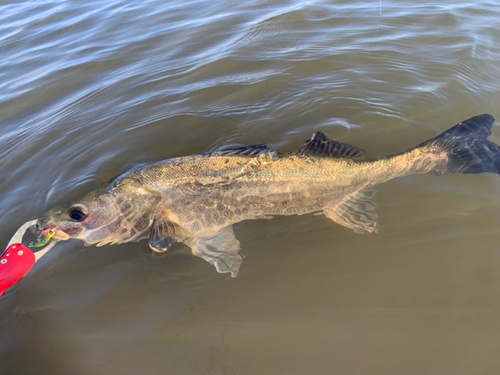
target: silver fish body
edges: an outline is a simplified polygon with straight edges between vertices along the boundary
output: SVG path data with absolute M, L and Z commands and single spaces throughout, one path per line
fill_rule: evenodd
M 319 211 L 337 223 L 352 229 L 357 233 L 378 232 L 378 220 L 373 200 L 373 186 L 401 176 L 433 172 L 437 174 L 498 172 L 500 165 L 500 150 L 497 145 L 486 140 L 494 120 L 491 115 L 480 115 L 463 122 L 437 137 L 403 153 L 376 160 L 367 160 L 363 151 L 355 147 L 331 140 L 319 132 L 294 152 L 283 155 L 262 145 L 170 159 L 132 170 L 120 176 L 104 189 L 91 193 L 71 206 L 50 210 L 39 219 L 40 227 L 56 226 L 56 239 L 80 238 L 88 245 L 102 245 L 142 240 L 148 236 L 152 250 L 162 252 L 175 242 L 182 242 L 191 247 L 193 254 L 203 258 L 215 266 L 219 272 L 229 272 L 236 277 L 241 263 L 239 240 L 235 238 L 231 225 L 245 220 L 271 217 L 277 215 L 300 215 Z

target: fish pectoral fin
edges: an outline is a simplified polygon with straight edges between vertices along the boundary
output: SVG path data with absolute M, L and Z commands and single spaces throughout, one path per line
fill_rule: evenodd
M 242 262 L 242 258 L 239 253 L 240 249 L 240 243 L 235 237 L 232 226 L 228 226 L 221 231 L 215 236 L 207 238 L 192 238 L 182 241 L 192 249 L 192 254 L 201 258 L 214 265 L 219 273 L 231 273 L 232 278 L 238 275 L 240 266 Z
M 324 213 L 328 218 L 341 225 L 351 229 L 356 233 L 378 233 L 378 217 L 375 204 L 373 200 L 375 193 L 375 189 L 365 189 L 348 196 L 340 203 L 334 206 L 325 208 Z
M 168 250 L 168 248 L 176 242 L 183 238 L 187 235 L 190 235 L 184 229 L 177 224 L 168 221 L 164 219 L 157 219 L 154 223 L 150 234 L 149 243 L 151 249 L 159 253 L 162 253 Z
M 365 151 L 356 147 L 329 139 L 323 132 L 315 132 L 313 136 L 302 145 L 295 151 L 291 154 L 298 155 L 311 156 L 329 158 L 340 158 L 356 160 L 364 159 L 366 155 Z

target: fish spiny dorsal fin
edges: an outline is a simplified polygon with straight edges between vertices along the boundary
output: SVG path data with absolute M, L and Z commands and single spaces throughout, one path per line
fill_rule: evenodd
M 336 158 L 363 159 L 366 155 L 365 151 L 350 145 L 345 144 L 337 141 L 331 140 L 323 133 L 321 131 L 314 133 L 310 140 L 307 141 L 295 151 L 291 153 L 294 155 L 315 156 L 317 157 Z
M 239 148 L 227 149 L 220 150 L 205 154 L 207 155 L 214 156 L 255 156 L 263 152 L 270 151 L 270 149 L 264 144 L 260 144 L 258 145 L 244 146 Z

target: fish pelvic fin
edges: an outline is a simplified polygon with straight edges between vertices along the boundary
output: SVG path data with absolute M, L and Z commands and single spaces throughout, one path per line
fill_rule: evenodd
M 356 233 L 362 234 L 369 233 L 378 233 L 378 217 L 375 204 L 374 202 L 375 190 L 373 188 L 362 190 L 347 196 L 342 202 L 334 206 L 324 208 L 324 215 L 338 224 L 353 230 Z
M 154 221 L 150 234 L 149 243 L 150 248 L 154 251 L 160 253 L 167 251 L 170 246 L 188 236 L 191 236 L 191 234 L 183 228 L 177 224 L 169 221 L 165 218 L 159 218 Z
M 327 158 L 339 158 L 359 160 L 364 159 L 366 155 L 365 151 L 356 147 L 336 141 L 330 139 L 323 133 L 319 131 L 313 134 L 312 137 L 303 144 L 295 151 L 290 154 L 294 155 L 313 156 Z
M 500 147 L 496 144 L 487 140 L 487 138 L 491 133 L 492 126 L 495 121 L 494 117 L 488 114 L 483 114 L 471 118 L 460 123 L 436 137 L 417 146 L 417 148 L 425 148 L 429 150 L 438 149 L 446 151 L 447 157 L 447 162 L 436 167 L 434 174 L 460 173 L 467 174 L 490 173 L 500 174 Z

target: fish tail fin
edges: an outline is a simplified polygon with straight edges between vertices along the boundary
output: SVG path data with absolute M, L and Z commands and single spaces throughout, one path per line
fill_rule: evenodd
M 436 148 L 440 150 L 445 150 L 447 154 L 447 162 L 436 169 L 437 174 L 458 173 L 468 174 L 489 173 L 493 173 L 500 174 L 500 147 L 496 144 L 487 140 L 487 138 L 491 133 L 491 129 L 495 119 L 490 114 L 483 114 L 471 118 L 455 126 L 436 137 L 419 145 L 418 147 Z

